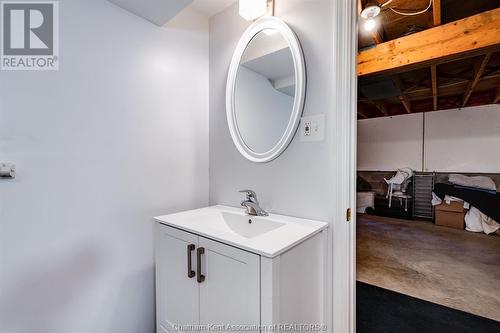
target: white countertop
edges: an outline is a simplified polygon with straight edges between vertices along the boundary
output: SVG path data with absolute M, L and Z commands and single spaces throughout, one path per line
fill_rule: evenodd
M 328 227 L 328 223 L 318 221 L 273 214 L 266 217 L 246 215 L 244 209 L 218 205 L 209 207 L 160 216 L 154 218 L 157 222 L 180 229 L 246 250 L 270 258 L 277 256 Z M 272 230 L 253 236 L 252 232 L 260 228 L 267 228 L 270 224 Z M 250 218 L 254 224 L 249 223 Z M 246 233 L 247 237 L 242 235 Z

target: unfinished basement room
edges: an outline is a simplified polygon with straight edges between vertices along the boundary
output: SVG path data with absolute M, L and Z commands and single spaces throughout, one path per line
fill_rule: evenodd
M 357 186 L 357 332 L 498 332 L 500 317 L 500 155 L 500 2 L 492 0 L 458 1 L 446 0 L 359 0 L 358 77 Z

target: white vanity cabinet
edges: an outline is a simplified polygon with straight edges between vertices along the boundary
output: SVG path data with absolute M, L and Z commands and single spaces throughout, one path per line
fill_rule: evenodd
M 231 208 L 217 206 L 204 209 L 157 217 L 155 225 L 156 296 L 157 308 L 157 332 L 170 333 L 197 331 L 244 331 L 248 332 L 271 331 L 313 331 L 307 327 L 294 326 L 292 330 L 290 325 L 321 325 L 325 324 L 326 227 L 321 224 L 315 226 L 301 225 L 302 220 L 296 219 L 291 224 L 277 215 L 267 218 L 249 217 Z M 283 226 L 273 231 L 267 231 L 269 223 L 279 223 Z M 233 226 L 234 235 L 220 226 Z M 239 217 L 234 226 L 230 222 Z M 249 223 L 244 229 L 241 223 Z M 272 240 L 279 245 L 268 244 Z M 262 234 L 256 235 L 260 229 Z M 279 325 L 287 325 L 280 329 Z
M 210 240 L 199 236 L 199 248 L 205 248 L 205 257 L 202 257 L 202 271 L 205 276 L 205 281 L 200 284 L 200 324 L 205 325 L 213 324 L 232 325 L 242 324 L 247 325 L 258 325 L 260 321 L 260 259 L 258 255 Z
M 170 227 L 157 223 L 156 238 L 156 286 L 158 331 L 177 332 L 187 325 L 229 325 L 233 324 L 254 325 L 260 325 L 260 256 Z M 199 262 L 201 271 L 197 270 Z M 191 259 L 191 270 L 189 263 Z
M 175 324 L 183 325 L 189 323 L 197 323 L 199 316 L 197 309 L 199 293 L 196 279 L 192 278 L 187 278 L 186 266 L 188 245 L 192 248 L 198 244 L 198 237 L 192 234 L 165 227 L 158 224 L 156 226 L 155 239 L 156 284 L 157 320 L 159 332 L 161 327 L 171 330 Z

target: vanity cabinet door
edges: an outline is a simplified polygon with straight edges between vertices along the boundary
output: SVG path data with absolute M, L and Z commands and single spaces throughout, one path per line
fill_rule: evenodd
M 177 332 L 176 325 L 184 325 L 188 324 L 197 325 L 199 318 L 198 293 L 199 289 L 195 274 L 196 268 L 196 248 L 198 245 L 198 236 L 156 223 L 155 242 L 156 281 L 157 321 L 158 326 L 157 332 Z M 189 273 L 188 268 L 188 254 L 190 254 L 193 272 Z
M 260 256 L 223 244 L 199 236 L 199 248 L 203 254 L 199 255 L 201 259 L 201 269 L 205 279 L 200 284 L 200 325 L 207 325 L 252 325 L 260 325 Z

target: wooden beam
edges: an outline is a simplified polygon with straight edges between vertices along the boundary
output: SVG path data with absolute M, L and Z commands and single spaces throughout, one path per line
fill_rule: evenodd
M 411 104 L 406 95 L 402 95 L 398 97 L 400 101 L 403 105 L 405 109 L 408 114 L 412 113 Z
M 469 101 L 468 105 L 473 106 L 483 105 L 490 104 L 493 99 L 493 95 L 491 89 L 490 91 L 474 92 L 471 97 Z M 462 93 L 457 95 L 449 96 L 442 96 L 440 99 L 439 110 L 452 109 L 460 107 L 462 99 Z M 432 112 L 432 99 L 423 99 L 412 102 L 412 113 L 428 112 L 428 111 Z M 403 105 L 399 104 L 400 105 L 392 105 L 391 110 L 394 115 L 399 114 L 405 114 L 406 110 L 404 109 Z
M 432 84 L 433 106 L 433 110 L 436 111 L 438 106 L 437 101 L 438 90 L 437 77 L 437 67 L 435 64 L 431 65 L 431 80 Z M 433 26 L 437 26 L 441 25 L 441 0 L 433 0 L 432 8 L 433 20 Z
M 379 31 L 379 27 L 375 27 L 373 31 L 371 33 L 372 40 L 373 40 L 375 44 L 379 44 L 383 43 L 383 40 L 382 36 Z
M 461 94 L 462 97 L 470 81 L 470 77 L 469 79 L 459 79 L 459 81 L 454 81 L 438 84 L 437 88 L 439 93 L 447 95 Z M 417 95 L 417 99 L 421 99 L 425 95 L 432 96 L 432 87 L 422 88 L 424 87 L 414 87 L 411 89 L 405 89 L 405 93 L 411 101 L 413 96 Z M 478 84 L 479 84 L 485 81 L 490 81 L 491 84 L 495 84 L 500 78 L 500 73 L 491 73 L 493 74 L 488 74 L 481 77 Z M 438 74 L 441 78 L 442 73 Z
M 437 98 L 438 92 L 437 73 L 437 66 L 435 65 L 431 65 L 431 78 L 432 84 L 433 104 L 433 110 L 436 111 L 437 109 Z
M 495 104 L 500 102 L 500 87 L 497 87 L 495 91 L 495 94 L 493 103 Z
M 386 106 L 383 102 L 379 101 L 374 101 L 373 104 L 384 116 L 388 116 L 389 114 L 388 110 Z
M 424 81 L 427 81 L 428 77 L 429 76 L 426 75 L 422 76 L 414 82 L 412 84 L 410 87 L 405 88 L 404 93 L 407 93 L 412 91 L 412 90 L 420 88 L 423 84 Z
M 361 99 L 358 99 L 358 102 L 375 107 L 385 116 L 388 116 L 389 114 L 387 107 L 384 102 L 380 101 L 375 101 L 368 99 L 363 99 L 365 98 Z
M 442 25 L 441 24 L 441 0 L 433 0 L 433 11 L 432 9 L 433 17 L 433 22 L 434 26 Z
M 403 105 L 405 109 L 408 114 L 412 113 L 411 103 L 404 92 L 404 90 L 402 84 L 402 83 L 399 77 L 395 76 L 392 80 L 397 88 L 401 93 L 400 97 L 399 95 L 398 98 L 399 100 Z
M 479 14 L 446 24 L 442 25 L 377 45 L 370 49 L 358 53 L 358 76 L 387 73 L 395 73 L 459 59 L 481 54 L 500 49 L 500 7 Z
M 357 109 L 358 118 L 366 119 L 370 118 L 366 113 L 366 111 L 363 106 L 359 103 L 358 102 Z
M 369 117 L 363 113 L 364 112 L 358 110 L 358 118 L 364 119 L 368 119 Z
M 466 105 L 469 98 L 480 79 L 487 65 L 491 58 L 492 54 L 493 53 L 487 53 L 483 58 L 478 64 L 475 71 L 473 79 L 469 83 L 466 89 L 465 93 L 463 97 L 462 106 L 463 107 Z

